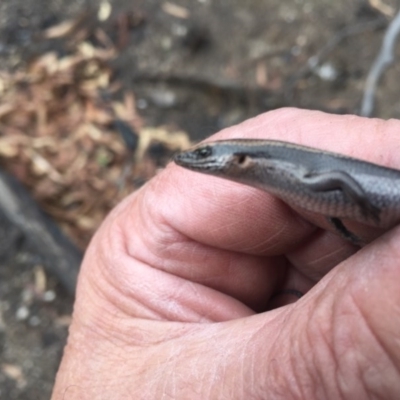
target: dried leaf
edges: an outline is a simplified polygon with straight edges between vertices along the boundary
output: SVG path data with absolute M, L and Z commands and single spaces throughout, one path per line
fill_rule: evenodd
M 184 19 L 186 19 L 190 17 L 190 13 L 188 9 L 171 2 L 165 2 L 162 4 L 162 8 L 164 12 L 177 18 Z
M 97 16 L 98 16 L 99 21 L 106 21 L 110 16 L 112 11 L 112 7 L 110 3 L 107 1 L 102 1 L 100 4 Z
M 48 39 L 60 38 L 69 34 L 72 32 L 76 25 L 76 20 L 67 20 L 55 26 L 51 27 L 47 29 L 43 32 L 43 36 Z

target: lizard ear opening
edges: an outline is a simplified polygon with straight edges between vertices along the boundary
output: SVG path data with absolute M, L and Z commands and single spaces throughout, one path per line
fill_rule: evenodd
M 237 163 L 240 164 L 244 164 L 246 161 L 246 156 L 242 154 L 241 154 L 237 156 Z
M 245 154 L 236 154 L 235 157 L 235 161 L 238 166 L 243 167 L 244 167 L 249 164 L 250 160 L 248 156 Z

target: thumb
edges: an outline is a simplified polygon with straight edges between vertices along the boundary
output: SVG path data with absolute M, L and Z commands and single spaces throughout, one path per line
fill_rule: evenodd
M 282 324 L 278 330 L 279 334 L 272 346 L 266 341 L 270 332 L 269 323 L 256 336 L 259 359 L 258 382 L 263 381 L 265 393 L 279 393 L 273 398 L 281 399 L 301 398 L 308 399 L 361 399 L 373 397 L 388 399 L 398 399 L 400 391 L 400 292 L 399 288 L 400 276 L 400 228 L 396 228 L 339 265 L 306 295 L 296 303 L 281 311 L 286 315 L 278 314 Z M 262 357 L 262 347 L 267 351 Z

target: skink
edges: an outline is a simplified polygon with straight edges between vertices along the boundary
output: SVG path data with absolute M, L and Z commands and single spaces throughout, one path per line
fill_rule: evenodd
M 358 238 L 343 225 L 342 219 L 352 220 L 378 228 L 388 229 L 400 222 L 400 171 L 331 152 L 280 141 L 248 139 L 235 139 L 200 144 L 189 150 L 177 154 L 174 159 L 177 164 L 191 170 L 217 176 L 261 189 L 274 195 L 289 205 L 326 216 L 342 235 L 354 242 L 358 242 Z

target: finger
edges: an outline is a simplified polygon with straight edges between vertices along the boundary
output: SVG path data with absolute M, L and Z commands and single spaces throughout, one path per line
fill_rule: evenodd
M 150 189 L 154 189 L 154 197 L 162 199 L 167 206 L 159 210 L 164 221 L 176 230 L 195 241 L 218 248 L 250 254 L 272 256 L 285 253 L 290 248 L 294 248 L 314 232 L 315 226 L 308 223 L 283 202 L 266 192 L 222 179 L 194 173 L 171 164 L 158 181 L 153 181 Z
M 285 277 L 287 261 L 285 257 L 262 257 L 221 250 L 185 239 L 175 232 L 163 237 L 156 247 L 145 242 L 158 233 L 143 228 L 138 213 L 134 211 L 138 217 L 137 226 L 131 226 L 132 232 L 147 232 L 144 237 L 139 234 L 121 235 L 121 220 L 110 217 L 98 232 L 87 252 L 81 274 L 95 282 L 96 286 L 112 286 L 107 296 L 112 303 L 117 303 L 127 314 L 141 318 L 164 319 L 195 322 L 202 320 L 220 321 L 249 315 L 250 310 L 259 312 L 265 310 L 269 299 L 276 286 Z M 160 261 L 158 251 L 164 252 L 164 247 L 169 249 L 168 255 Z M 116 209 L 121 212 L 122 222 L 126 222 L 127 210 L 123 211 Z M 85 288 L 86 296 L 89 289 Z M 133 252 L 132 248 L 139 249 Z
M 339 304 L 344 312 L 351 311 L 361 319 L 362 329 L 372 342 L 379 354 L 381 359 L 385 359 L 397 369 L 397 380 L 400 375 L 400 336 L 398 325 L 400 318 L 400 293 L 399 289 L 400 273 L 399 263 L 400 257 L 400 228 L 397 227 L 390 232 L 384 235 L 373 243 L 360 251 L 351 258 L 351 263 L 344 262 L 338 278 L 346 276 L 346 280 L 341 279 L 341 290 L 343 294 L 342 300 Z M 365 340 L 363 350 L 367 352 L 369 343 Z M 355 332 L 345 332 L 355 338 Z
M 400 280 L 399 258 L 400 228 L 398 227 L 340 264 L 294 306 L 287 307 L 283 328 L 287 333 L 275 346 L 267 358 L 272 359 L 279 357 L 280 365 L 290 365 L 292 369 L 288 372 L 295 374 L 297 384 L 304 388 L 301 392 L 305 398 L 312 398 L 312 392 L 305 389 L 312 387 L 315 393 L 315 383 L 333 398 L 342 398 L 346 387 L 346 398 L 364 398 L 366 393 L 373 393 L 378 397 L 388 399 L 397 399 L 400 388 L 400 336 L 398 325 L 400 314 L 400 292 L 397 285 Z M 273 372 L 267 362 L 265 374 Z M 257 338 L 261 347 L 263 338 Z M 284 355 L 280 348 L 287 349 Z M 325 371 L 321 375 L 315 371 Z M 319 376 L 316 382 L 315 373 Z
M 167 172 L 169 185 L 174 197 L 174 204 L 169 203 L 169 208 L 162 211 L 167 221 L 179 231 L 198 241 L 227 249 L 266 255 L 279 254 L 284 249 L 289 249 L 297 244 L 312 231 L 279 200 L 254 189 L 213 177 L 171 167 Z M 400 122 L 373 120 L 351 116 L 339 116 L 303 110 L 284 109 L 268 113 L 248 121 L 238 126 L 227 129 L 213 136 L 209 140 L 243 137 L 278 139 L 338 152 L 393 167 L 400 164 L 397 155 L 398 132 L 400 128 Z M 169 192 L 162 186 L 164 193 Z M 178 217 L 177 209 L 181 210 Z

